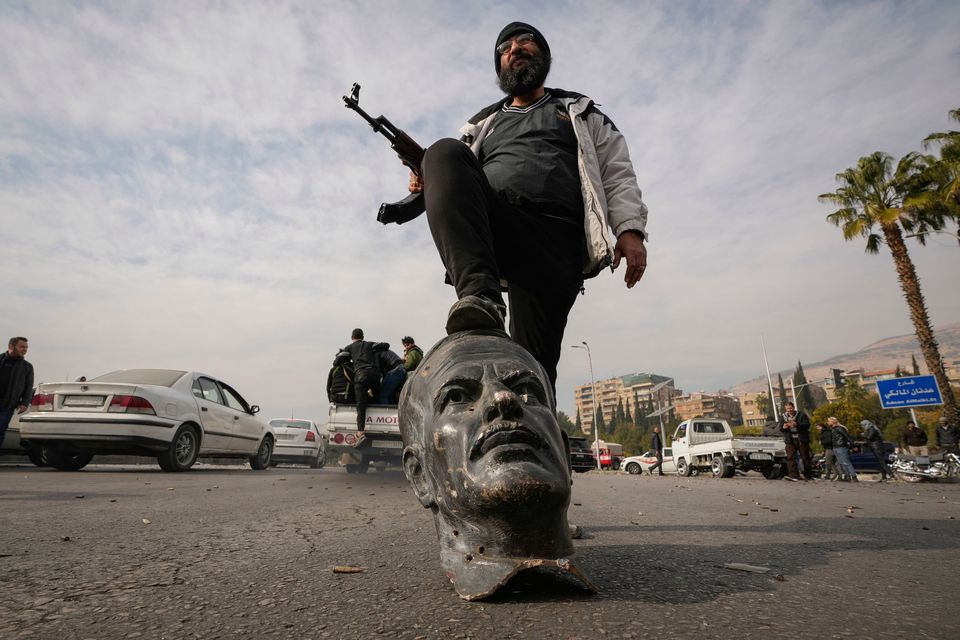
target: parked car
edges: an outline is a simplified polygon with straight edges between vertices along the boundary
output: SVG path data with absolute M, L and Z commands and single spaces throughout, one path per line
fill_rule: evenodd
M 872 450 L 863 443 L 854 443 L 849 452 L 851 462 L 856 472 L 873 473 L 879 473 L 880 469 Z M 883 441 L 883 447 L 887 463 L 892 464 L 894 459 L 897 446 L 895 442 Z M 822 453 L 814 455 L 811 461 L 813 469 L 815 475 L 819 476 L 822 472 Z
M 656 456 L 652 449 L 639 456 L 632 456 L 625 459 L 620 467 L 631 474 L 641 474 L 644 470 L 649 472 L 651 467 L 656 463 Z M 676 473 L 676 467 L 673 459 L 672 448 L 663 448 L 663 462 L 662 469 L 663 473 Z
M 602 469 L 620 470 L 624 457 L 622 445 L 618 443 L 608 442 L 601 440 L 599 442 L 600 465 Z
M 272 457 L 272 464 L 285 463 L 293 463 L 306 464 L 315 469 L 322 468 L 326 462 L 326 439 L 314 421 L 305 419 L 274 419 L 269 422 L 276 439 Z
M 569 437 L 570 450 L 569 463 L 572 470 L 578 472 L 585 472 L 597 468 L 596 460 L 592 453 L 591 445 L 585 437 Z
M 42 447 L 47 464 L 59 470 L 77 470 L 85 466 L 98 454 L 144 455 L 154 457 L 164 471 L 185 471 L 201 456 L 246 458 L 253 469 L 262 470 L 269 466 L 275 439 L 270 427 L 255 415 L 260 407 L 250 404 L 231 386 L 203 373 L 161 369 L 131 369 L 112 372 L 84 382 L 39 384 L 28 411 L 20 416 L 21 439 L 31 446 Z

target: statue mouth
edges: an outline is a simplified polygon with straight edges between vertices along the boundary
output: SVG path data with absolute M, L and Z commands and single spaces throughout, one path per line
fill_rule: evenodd
M 506 447 L 519 450 L 529 449 L 548 450 L 549 446 L 545 439 L 520 423 L 512 421 L 502 421 L 493 424 L 480 434 L 470 451 L 469 460 L 474 461 L 501 447 Z

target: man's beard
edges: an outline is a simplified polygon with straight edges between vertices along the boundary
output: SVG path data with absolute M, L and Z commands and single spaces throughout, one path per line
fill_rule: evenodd
M 519 58 L 528 60 L 527 64 L 515 69 L 503 66 L 498 77 L 498 84 L 502 91 L 512 97 L 527 95 L 544 84 L 550 69 L 551 58 L 541 53 L 530 55 L 525 53 Z

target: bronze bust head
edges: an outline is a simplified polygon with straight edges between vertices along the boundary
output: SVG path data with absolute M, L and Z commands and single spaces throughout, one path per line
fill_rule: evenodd
M 469 600 L 490 596 L 520 570 L 545 569 L 572 577 L 583 589 L 595 590 L 576 566 L 566 513 L 570 502 L 571 482 L 565 441 L 555 417 L 555 406 L 548 378 L 536 359 L 502 332 L 494 330 L 456 332 L 434 345 L 403 389 L 400 404 L 400 425 L 404 446 L 403 459 L 404 471 L 422 505 L 433 510 L 441 549 L 441 562 L 460 596 Z

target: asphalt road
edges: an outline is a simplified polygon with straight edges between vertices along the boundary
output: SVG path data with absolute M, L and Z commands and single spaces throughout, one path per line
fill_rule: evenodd
M 0 466 L 0 638 L 394 638 L 780 638 L 956 638 L 960 561 L 960 484 L 793 483 L 744 477 L 725 480 L 590 473 L 576 476 L 569 520 L 584 527 L 589 537 L 576 542 L 578 558 L 601 592 L 591 597 L 565 586 L 526 580 L 511 584 L 493 601 L 470 603 L 458 599 L 441 571 L 432 517 L 416 503 L 402 475 L 396 472 L 349 475 L 337 467 L 320 470 L 282 468 L 265 471 L 205 466 L 184 474 L 167 474 L 154 467 L 94 466 L 71 474 L 26 466 Z M 769 573 L 746 573 L 723 568 L 729 562 L 770 567 Z M 334 574 L 336 564 L 364 567 L 364 573 Z

